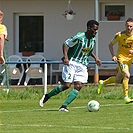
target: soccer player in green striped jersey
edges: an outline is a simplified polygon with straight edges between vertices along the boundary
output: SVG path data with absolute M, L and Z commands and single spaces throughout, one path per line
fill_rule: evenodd
M 87 83 L 88 77 L 87 66 L 89 65 L 89 61 L 91 56 L 95 59 L 97 65 L 101 65 L 101 61 L 93 52 L 94 47 L 96 43 L 96 37 L 95 37 L 97 33 L 99 28 L 99 24 L 97 21 L 93 20 L 89 20 L 87 23 L 87 31 L 85 32 L 79 32 L 75 35 L 67 39 L 64 43 L 62 47 L 63 49 L 63 56 L 62 60 L 64 64 L 62 72 L 62 78 L 64 82 L 63 84 L 58 86 L 52 90 L 52 91 L 47 94 L 43 95 L 39 103 L 41 107 L 43 107 L 45 102 L 51 97 L 60 93 L 61 92 L 70 88 L 71 84 L 74 83 L 74 87 L 68 96 L 63 104 L 59 109 L 59 111 L 63 111 L 68 112 L 67 106 L 76 98 L 84 83 Z

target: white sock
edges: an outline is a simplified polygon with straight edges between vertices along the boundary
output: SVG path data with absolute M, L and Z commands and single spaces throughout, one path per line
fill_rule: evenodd
M 125 99 L 123 100 L 125 100 L 129 97 L 127 96 L 123 98 Z

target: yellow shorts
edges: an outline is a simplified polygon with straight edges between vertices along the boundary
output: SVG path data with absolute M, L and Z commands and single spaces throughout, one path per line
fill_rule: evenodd
M 121 73 L 125 72 L 123 71 L 128 71 L 132 63 L 131 61 L 126 62 L 128 61 L 126 61 L 120 60 L 119 59 L 118 64 L 117 70 Z

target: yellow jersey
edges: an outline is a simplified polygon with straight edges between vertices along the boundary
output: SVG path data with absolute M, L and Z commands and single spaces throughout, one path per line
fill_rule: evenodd
M 5 25 L 1 24 L 0 25 L 0 34 L 4 34 L 5 38 L 7 38 L 7 29 Z
M 117 43 L 118 43 L 118 49 L 116 55 L 119 60 L 123 62 L 130 62 L 130 64 L 133 60 L 133 54 L 131 54 L 130 55 L 129 50 L 133 50 L 133 34 L 132 36 L 128 36 L 125 32 L 125 31 L 121 32 L 116 33 L 112 41 L 111 42 L 113 45 Z

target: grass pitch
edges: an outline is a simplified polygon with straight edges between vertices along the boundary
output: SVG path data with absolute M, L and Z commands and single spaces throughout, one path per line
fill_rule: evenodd
M 83 88 L 76 99 L 68 106 L 69 112 L 67 113 L 58 111 L 58 109 L 62 104 L 67 96 L 69 94 L 70 90 L 63 92 L 56 96 L 51 98 L 45 105 L 42 109 L 38 103 L 43 93 L 43 89 L 41 88 L 15 89 L 11 89 L 8 95 L 1 91 L 0 97 L 1 101 L 0 112 L 0 133 L 72 133 L 70 132 L 77 133 L 133 133 L 133 104 L 124 104 L 123 98 L 121 98 L 123 94 L 120 87 L 107 87 L 100 96 L 96 94 L 96 87 L 92 85 L 93 86 L 87 86 Z M 101 106 L 99 112 L 87 112 L 87 104 L 91 99 L 97 100 Z M 130 93 L 132 97 L 132 87 L 130 87 Z M 48 91 L 52 90 L 49 87 Z

